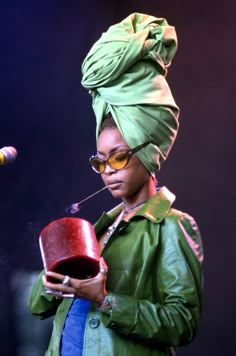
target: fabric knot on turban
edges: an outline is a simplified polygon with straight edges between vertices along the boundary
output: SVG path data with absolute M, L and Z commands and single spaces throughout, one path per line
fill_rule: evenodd
M 174 27 L 170 26 L 165 19 L 138 13 L 134 13 L 119 23 L 110 27 L 92 47 L 83 62 L 82 67 L 82 84 L 92 94 L 93 108 L 96 118 L 96 138 L 98 138 L 103 118 L 106 114 L 111 113 L 124 139 L 131 148 L 148 141 L 151 143 L 136 154 L 150 172 L 153 173 L 160 168 L 161 163 L 165 160 L 175 140 L 178 129 L 178 123 L 179 109 L 174 100 L 166 80 L 167 70 L 175 54 L 177 47 L 177 39 Z

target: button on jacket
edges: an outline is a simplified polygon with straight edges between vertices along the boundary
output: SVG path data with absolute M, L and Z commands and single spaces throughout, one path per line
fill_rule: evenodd
M 136 212 L 128 222 L 122 220 L 114 232 L 103 250 L 102 254 L 108 266 L 107 287 L 111 309 L 103 311 L 97 310 L 95 305 L 91 304 L 85 328 L 83 356 L 154 356 L 174 355 L 175 346 L 189 344 L 195 336 L 199 326 L 201 311 L 202 289 L 202 272 L 201 265 L 203 258 L 202 244 L 199 229 L 194 219 L 189 215 L 170 207 L 176 197 L 164 186 Z M 42 272 L 32 289 L 29 301 L 29 306 L 33 314 L 43 319 L 55 314 L 52 336 L 46 355 L 60 356 L 60 341 L 64 322 L 72 301 L 68 299 L 60 301 L 45 293 L 41 280 Z M 109 227 L 121 211 L 122 203 L 110 212 L 104 213 L 94 227 L 98 237 Z

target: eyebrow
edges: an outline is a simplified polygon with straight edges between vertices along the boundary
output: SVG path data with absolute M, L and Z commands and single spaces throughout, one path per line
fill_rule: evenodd
M 125 147 L 122 145 L 118 145 L 120 146 L 115 147 L 109 151 L 109 156 L 117 151 L 122 150 L 129 151 L 130 149 L 129 147 Z M 99 151 L 97 151 L 97 154 L 99 154 L 103 156 L 105 156 L 105 154 L 103 152 Z

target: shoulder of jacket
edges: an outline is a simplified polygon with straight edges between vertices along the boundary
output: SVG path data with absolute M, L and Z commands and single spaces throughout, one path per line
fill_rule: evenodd
M 178 210 L 174 208 L 170 208 L 169 212 L 168 213 L 165 218 L 165 220 L 171 223 L 175 223 L 179 221 L 187 224 L 190 223 L 191 225 L 195 225 L 196 223 L 194 217 L 187 213 L 180 210 Z

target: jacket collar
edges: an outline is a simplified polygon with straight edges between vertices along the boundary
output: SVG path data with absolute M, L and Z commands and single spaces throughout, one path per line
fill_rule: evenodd
M 151 198 L 133 215 L 132 220 L 136 216 L 143 216 L 148 219 L 156 223 L 160 223 L 165 217 L 168 213 L 175 199 L 175 195 L 168 190 L 165 186 L 157 189 L 156 195 Z M 104 212 L 100 218 L 95 224 L 94 227 L 97 234 L 107 227 L 111 225 L 114 220 L 120 213 L 123 208 L 123 202 L 106 213 Z
M 172 193 L 164 186 L 165 187 L 158 188 L 156 195 L 149 199 L 146 204 L 145 204 L 139 209 L 135 215 L 141 215 L 154 222 L 159 223 L 163 220 L 168 213 L 175 199 L 175 195 Z

